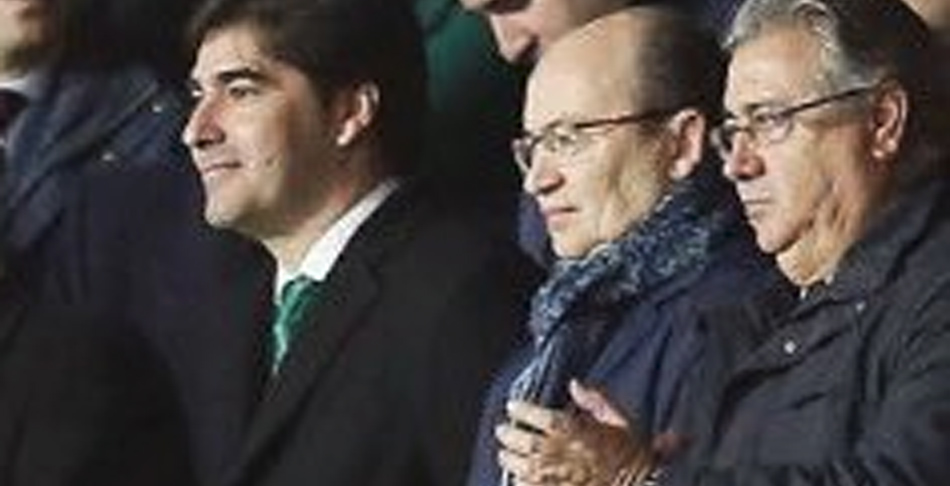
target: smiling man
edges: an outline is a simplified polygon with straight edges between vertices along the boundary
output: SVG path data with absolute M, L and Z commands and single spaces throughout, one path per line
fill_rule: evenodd
M 408 2 L 379 0 L 224 0 L 209 3 L 195 18 L 196 59 L 191 73 L 195 105 L 184 133 L 206 192 L 205 218 L 211 225 L 233 229 L 260 242 L 277 262 L 276 313 L 261 348 L 267 383 L 248 426 L 242 456 L 235 458 L 228 484 L 292 486 L 319 483 L 334 485 L 450 485 L 459 483 L 465 468 L 483 386 L 516 332 L 532 270 L 513 246 L 487 237 L 465 220 L 432 205 L 414 184 L 414 163 L 419 155 L 425 72 L 420 34 Z

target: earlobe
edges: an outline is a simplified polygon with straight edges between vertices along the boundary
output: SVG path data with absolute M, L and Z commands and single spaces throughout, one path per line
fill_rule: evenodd
M 694 109 L 687 109 L 677 113 L 669 123 L 672 134 L 669 173 L 669 177 L 673 180 L 680 180 L 690 175 L 702 160 L 704 151 L 706 127 L 706 120 L 704 116 Z
M 348 147 L 364 134 L 375 118 L 379 108 L 380 94 L 378 87 L 372 83 L 363 83 L 341 94 L 337 114 L 339 121 L 339 130 L 335 139 L 336 145 L 341 148 Z
M 883 88 L 883 92 L 875 101 L 871 120 L 872 126 L 872 137 L 871 154 L 876 160 L 885 161 L 894 159 L 899 149 L 905 128 L 908 109 L 907 93 L 902 87 L 896 84 L 888 84 Z

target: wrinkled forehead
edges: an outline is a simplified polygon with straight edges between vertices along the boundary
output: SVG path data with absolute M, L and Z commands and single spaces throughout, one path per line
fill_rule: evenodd
M 587 69 L 548 69 L 535 72 L 530 79 L 525 98 L 525 106 L 523 118 L 525 128 L 534 129 L 558 120 L 574 120 L 610 116 L 637 110 L 636 102 L 631 95 L 631 82 L 616 70 L 598 71 Z

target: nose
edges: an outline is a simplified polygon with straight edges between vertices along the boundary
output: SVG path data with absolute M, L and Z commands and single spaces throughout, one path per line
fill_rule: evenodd
M 182 132 L 182 142 L 192 150 L 201 150 L 220 142 L 224 139 L 224 132 L 221 128 L 216 119 L 214 108 L 213 104 L 208 100 L 201 100 L 196 103 Z
M 489 20 L 499 53 L 509 63 L 519 63 L 529 57 L 534 48 L 535 40 L 533 35 L 513 18 L 513 14 L 489 14 Z
M 554 191 L 563 184 L 564 180 L 563 174 L 556 168 L 555 164 L 551 163 L 550 156 L 544 154 L 544 151 L 539 150 L 535 152 L 534 160 L 529 170 L 524 174 L 523 185 L 523 190 L 534 197 L 537 197 L 549 194 Z
M 723 174 L 730 180 L 735 182 L 753 179 L 762 175 L 765 167 L 762 157 L 753 148 L 749 134 L 745 132 L 739 132 L 734 135 L 731 151 L 727 154 L 723 154 Z

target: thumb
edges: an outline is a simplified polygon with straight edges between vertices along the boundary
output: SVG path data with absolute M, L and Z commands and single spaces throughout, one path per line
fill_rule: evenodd
M 595 388 L 583 386 L 576 380 L 572 380 L 569 384 L 569 393 L 575 405 L 581 410 L 587 413 L 596 420 L 601 423 L 621 428 L 627 428 L 628 422 L 621 411 L 609 401 L 605 394 Z

